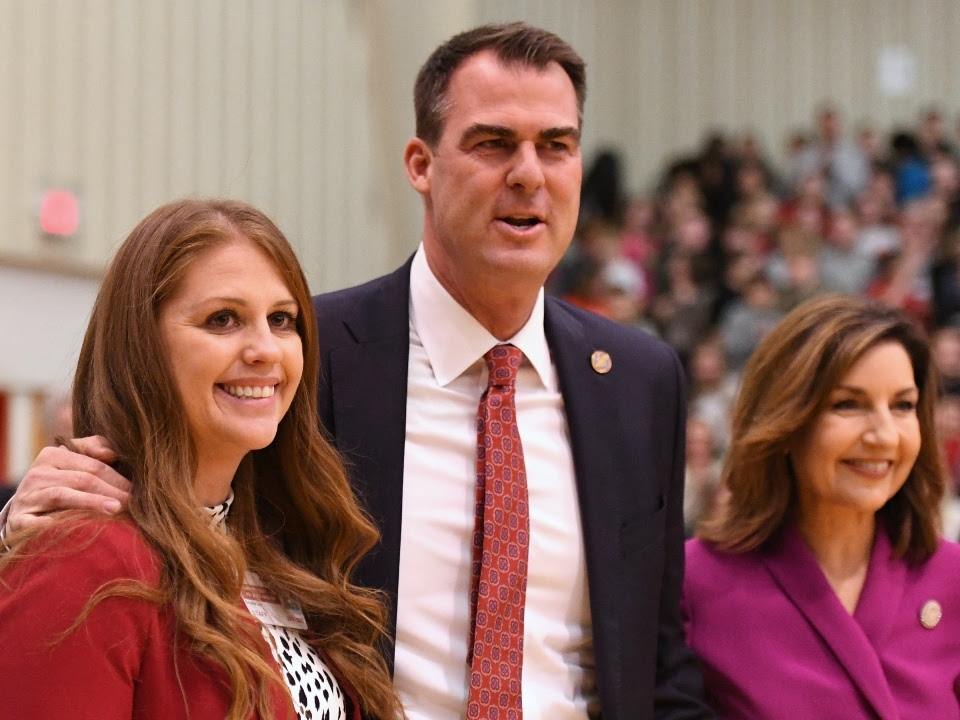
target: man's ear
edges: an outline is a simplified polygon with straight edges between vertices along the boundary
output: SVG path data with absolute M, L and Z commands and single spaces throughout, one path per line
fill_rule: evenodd
M 431 149 L 422 139 L 414 137 L 407 144 L 404 154 L 404 163 L 409 182 L 418 193 L 425 195 L 430 192 L 430 175 L 433 157 Z

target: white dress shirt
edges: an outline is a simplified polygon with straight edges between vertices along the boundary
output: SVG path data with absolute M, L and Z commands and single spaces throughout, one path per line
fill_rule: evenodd
M 411 273 L 410 342 L 395 669 L 395 684 L 411 720 L 453 720 L 465 717 L 469 671 L 466 661 L 469 629 L 471 566 L 476 478 L 477 408 L 488 377 L 483 355 L 499 342 L 448 294 L 431 272 L 421 246 L 413 261 Z M 530 538 L 525 616 L 522 687 L 524 720 L 560 720 L 587 717 L 586 707 L 596 696 L 585 560 L 572 456 L 561 394 L 544 333 L 542 290 L 529 321 L 510 341 L 526 355 L 516 382 L 517 418 L 527 473 L 530 515 Z

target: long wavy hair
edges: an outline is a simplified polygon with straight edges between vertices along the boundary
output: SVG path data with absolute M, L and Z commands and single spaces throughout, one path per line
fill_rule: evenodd
M 921 438 L 919 455 L 902 488 L 877 512 L 877 519 L 890 536 L 896 554 L 915 564 L 928 559 L 938 547 L 939 506 L 945 487 L 945 475 L 934 423 L 937 380 L 927 341 L 922 331 L 901 312 L 860 297 L 831 294 L 815 298 L 797 307 L 762 341 L 744 368 L 739 395 L 733 411 L 730 448 L 722 470 L 722 482 L 729 491 L 728 498 L 698 529 L 698 536 L 730 552 L 748 552 L 777 537 L 795 518 L 797 502 L 796 482 L 789 458 L 790 445 L 828 405 L 830 393 L 866 351 L 885 341 L 901 344 L 909 356 L 919 394 L 917 409 Z
M 244 719 L 255 709 L 262 718 L 273 718 L 269 687 L 283 683 L 275 668 L 261 656 L 259 631 L 238 604 L 245 570 L 254 571 L 285 600 L 300 603 L 311 627 L 310 639 L 355 690 L 364 714 L 390 719 L 403 715 L 382 656 L 375 647 L 383 634 L 385 612 L 378 593 L 352 584 L 351 576 L 358 559 L 374 545 L 379 535 L 351 492 L 339 455 L 324 438 L 317 422 L 316 393 L 319 374 L 319 353 L 314 312 L 307 284 L 293 250 L 277 227 L 263 213 L 239 201 L 187 199 L 161 206 L 139 223 L 117 252 L 103 280 L 82 347 L 74 384 L 74 432 L 81 436 L 98 434 L 108 438 L 118 453 L 117 468 L 134 483 L 127 513 L 159 557 L 162 579 L 157 589 L 132 581 L 103 587 L 94 595 L 80 619 L 102 598 L 119 594 L 174 607 L 178 630 L 196 652 L 224 669 L 233 692 L 228 720 Z M 272 262 L 300 307 L 296 322 L 303 349 L 303 378 L 271 444 L 244 457 L 233 481 L 234 499 L 226 535 L 213 530 L 192 489 L 197 455 L 159 330 L 158 313 L 177 290 L 185 273 L 206 251 L 240 237 L 252 241 Z M 0 562 L 0 568 L 15 559 L 29 533 Z

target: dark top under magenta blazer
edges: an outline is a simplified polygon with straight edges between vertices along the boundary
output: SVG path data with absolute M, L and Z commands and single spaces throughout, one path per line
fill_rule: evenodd
M 723 553 L 696 539 L 687 543 L 683 605 L 688 641 L 701 660 L 707 699 L 721 718 L 755 719 L 800 718 L 816 720 L 874 718 L 886 720 L 950 720 L 960 718 L 960 547 L 944 540 L 931 559 L 915 568 L 893 557 L 887 533 L 878 531 L 863 590 L 854 614 L 849 614 L 833 591 L 808 547 L 796 531 L 788 531 L 780 542 L 768 549 L 742 554 Z M 920 618 L 923 607 L 932 600 L 942 607 L 942 619 L 932 628 L 925 627 Z

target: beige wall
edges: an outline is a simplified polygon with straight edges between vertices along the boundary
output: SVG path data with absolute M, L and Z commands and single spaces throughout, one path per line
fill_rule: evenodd
M 755 129 L 772 152 L 780 153 L 786 132 L 809 123 L 812 109 L 823 100 L 833 100 L 852 124 L 866 119 L 882 127 L 913 119 L 921 106 L 935 101 L 953 114 L 960 110 L 960 75 L 955 44 L 960 35 L 960 3 L 955 0 L 392 0 L 0 0 L 0 229 L 0 257 L 60 257 L 76 267 L 100 268 L 117 242 L 147 210 L 183 194 L 223 194 L 245 198 L 270 212 L 295 243 L 315 289 L 337 288 L 383 272 L 407 255 L 417 242 L 420 201 L 406 185 L 401 166 L 402 147 L 413 128 L 410 91 L 416 69 L 433 46 L 452 33 L 479 22 L 525 19 L 552 29 L 571 41 L 588 60 L 590 84 L 584 148 L 587 162 L 601 144 L 623 148 L 630 186 L 646 187 L 667 154 L 698 144 L 706 128 Z M 83 201 L 82 235 L 73 242 L 46 241 L 38 236 L 34 215 L 38 192 L 49 184 L 76 188 Z M 917 83 L 904 98 L 884 98 L 876 86 L 876 56 L 885 46 L 903 46 L 916 57 Z
M 314 286 L 337 287 L 367 278 L 372 268 L 386 268 L 390 261 L 378 178 L 374 176 L 364 3 L 339 0 L 0 0 L 0 157 L 0 253 L 8 256 L 59 257 L 81 266 L 101 267 L 112 249 L 147 211 L 167 200 L 187 194 L 230 195 L 245 199 L 267 210 L 295 242 Z M 38 193 L 48 184 L 71 187 L 81 193 L 83 225 L 79 239 L 53 242 L 39 237 L 34 216 Z

